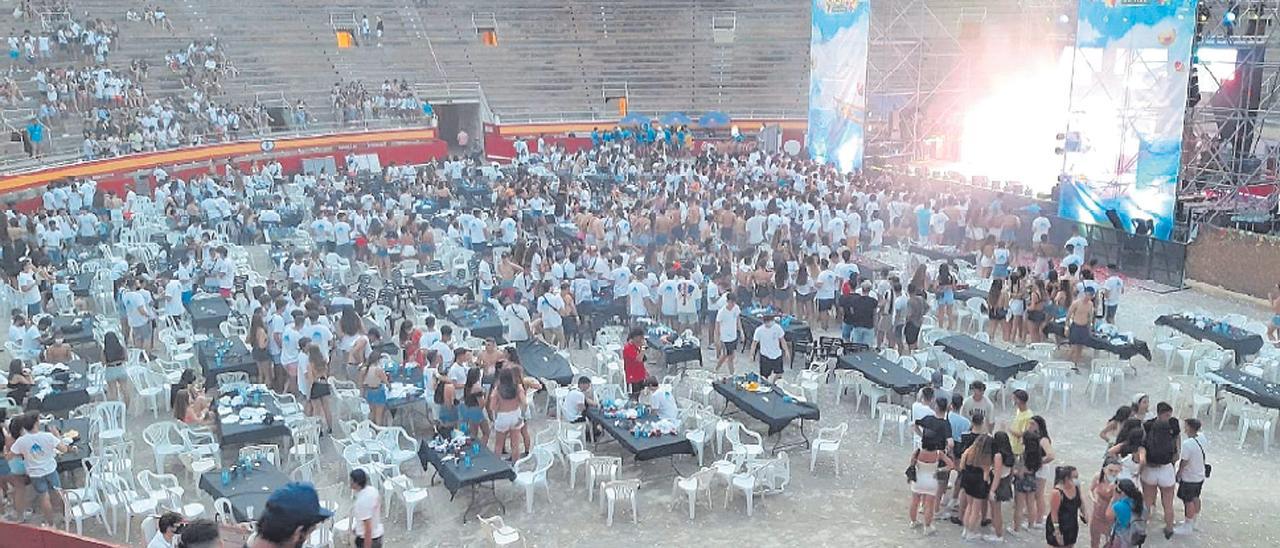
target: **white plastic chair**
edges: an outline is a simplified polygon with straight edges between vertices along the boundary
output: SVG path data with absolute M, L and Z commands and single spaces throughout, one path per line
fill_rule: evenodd
M 98 441 L 103 445 L 110 445 L 123 441 L 126 434 L 125 403 L 116 401 L 98 403 L 91 416 L 91 430 Z
M 230 525 L 234 525 L 237 521 L 234 515 L 233 507 L 229 499 L 224 497 L 220 497 L 214 500 L 214 507 L 215 521 L 220 524 Z
M 1250 404 L 1249 400 L 1243 396 L 1233 393 L 1223 391 L 1222 396 L 1223 407 L 1219 425 L 1219 430 L 1223 429 L 1229 416 L 1239 417 L 1243 409 Z
M 1063 412 L 1066 412 L 1074 385 L 1074 374 L 1070 362 L 1048 362 L 1038 370 L 1044 379 L 1044 391 L 1046 399 L 1045 404 L 1046 408 L 1051 406 L 1055 393 L 1061 398 Z
M 533 497 L 536 487 L 542 486 L 546 492 L 549 503 L 550 499 L 549 485 L 547 475 L 554 462 L 554 456 L 551 451 L 543 447 L 536 447 L 533 453 L 518 460 L 513 467 L 516 472 L 516 477 L 513 483 L 524 490 L 526 501 L 526 512 L 533 513 Z
M 699 461 L 699 466 L 703 466 L 705 448 L 707 441 L 715 434 L 715 426 L 719 419 L 714 413 L 704 412 L 696 415 L 696 428 L 688 430 L 684 433 L 685 437 L 689 440 L 694 449 Z
M 911 415 L 909 410 L 900 405 L 886 402 L 877 404 L 877 408 L 880 420 L 877 437 L 877 444 L 882 441 L 884 431 L 886 423 L 895 423 L 897 427 L 899 436 L 899 443 L 901 446 L 904 442 L 906 431 L 910 422 Z
M 633 516 L 633 523 L 638 523 L 638 515 L 636 495 L 641 483 L 640 479 L 629 479 L 627 480 L 615 480 L 604 483 L 601 487 L 602 497 L 607 502 L 607 526 L 612 526 L 615 507 L 620 504 L 626 502 L 630 503 Z
M 589 501 L 594 499 L 594 492 L 598 484 L 607 481 L 616 480 L 621 468 L 622 461 L 620 457 L 602 456 L 593 456 L 587 461 L 588 473 L 588 489 Z
M 1268 452 L 1272 440 L 1277 419 L 1280 418 L 1280 410 L 1264 408 L 1253 403 L 1242 408 L 1239 418 L 1240 424 L 1240 431 L 1239 446 L 1242 450 L 1249 430 L 1259 430 L 1263 436 L 1262 448 L 1264 453 Z
M 835 475 L 840 475 L 839 454 L 841 442 L 848 429 L 848 423 L 843 422 L 836 426 L 820 428 L 815 439 L 811 444 L 810 451 L 810 473 L 814 472 L 819 453 L 830 453 L 834 460 Z
M 842 397 L 848 388 L 852 387 L 854 389 L 855 405 L 855 413 L 861 396 L 861 387 L 864 377 L 861 372 L 849 369 L 838 369 L 833 372 L 836 380 L 836 404 L 838 405 Z
M 105 508 L 101 500 L 99 491 L 93 484 L 81 490 L 72 490 L 58 489 L 64 504 L 64 528 L 68 530 L 73 519 L 76 526 L 76 534 L 83 535 L 83 522 L 89 518 L 96 518 L 102 523 L 108 534 L 112 534 L 112 529 L 105 516 Z
M 677 493 L 685 493 L 687 501 L 690 521 L 695 518 L 695 509 L 699 494 L 705 494 L 708 506 L 711 506 L 711 486 L 716 474 L 716 468 L 705 467 L 687 478 L 678 476 L 673 480 L 672 491 L 672 509 L 680 500 Z
M 486 518 L 477 514 L 477 518 L 485 525 L 489 532 L 490 539 L 496 547 L 515 546 L 513 545 L 527 546 L 526 542 L 519 530 L 511 526 L 505 525 L 501 516 L 494 516 Z
M 383 484 L 386 490 L 391 492 L 403 506 L 406 512 L 406 529 L 411 531 L 414 515 L 419 504 L 426 500 L 430 494 L 427 488 L 416 485 L 408 475 L 399 475 L 392 477 L 384 477 Z
M 872 417 L 874 419 L 879 409 L 879 402 L 882 400 L 886 402 L 890 400 L 890 390 L 877 384 L 873 381 L 864 377 L 858 391 L 859 397 L 855 406 L 855 413 L 859 410 L 862 399 L 865 398 L 868 402 Z
M 764 451 L 763 438 L 760 434 L 749 429 L 741 423 L 736 422 L 725 430 L 725 438 L 730 444 L 730 449 L 727 454 L 729 458 L 740 466 L 761 456 Z M 748 437 L 754 440 L 754 442 L 744 442 L 742 438 L 743 432 Z
M 112 525 L 109 530 L 116 529 L 116 519 L 122 510 L 125 515 L 125 544 L 129 542 L 132 521 L 137 517 L 147 516 L 155 513 L 157 502 L 150 494 L 141 492 L 133 487 L 131 479 L 126 475 L 110 475 L 104 474 L 96 480 L 102 489 L 102 502 L 112 511 Z
M 155 459 L 156 473 L 164 473 L 164 466 L 167 456 L 182 454 L 186 449 L 179 423 L 172 421 L 160 421 L 147 426 L 143 432 L 143 441 L 152 447 Z
M 395 426 L 380 428 L 376 439 L 386 448 L 386 454 L 395 465 L 399 466 L 408 461 L 420 462 L 418 455 L 420 442 L 408 434 L 403 427 Z

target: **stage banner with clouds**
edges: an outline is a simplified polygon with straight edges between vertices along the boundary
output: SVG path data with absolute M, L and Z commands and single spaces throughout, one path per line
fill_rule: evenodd
M 1072 70 L 1068 127 L 1062 144 L 1065 153 L 1064 174 L 1070 178 L 1062 187 L 1060 214 L 1064 217 L 1101 225 L 1111 225 L 1106 212 L 1113 209 L 1130 232 L 1136 220 L 1152 221 L 1156 238 L 1169 239 L 1173 228 L 1195 17 L 1196 0 L 1079 0 L 1078 27 Z
M 812 0 L 811 59 L 811 75 L 808 116 L 808 147 L 811 157 L 817 161 L 835 164 L 842 172 L 862 169 L 864 150 L 864 125 L 866 117 L 866 76 L 870 13 L 869 0 Z

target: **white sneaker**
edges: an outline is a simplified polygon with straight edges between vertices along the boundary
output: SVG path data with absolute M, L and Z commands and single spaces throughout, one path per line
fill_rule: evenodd
M 998 536 L 994 534 L 986 534 L 981 536 L 984 541 L 995 543 L 1004 543 L 1005 541 L 1004 537 Z
M 936 530 L 933 525 L 926 525 L 923 530 L 924 535 L 928 536 L 932 536 L 936 534 Z
M 1184 522 L 1184 523 L 1176 525 L 1173 530 L 1176 535 L 1189 535 L 1193 533 L 1194 529 L 1193 524 L 1189 524 Z
M 921 523 L 917 521 L 912 521 L 910 524 L 910 528 L 914 530 L 914 529 L 918 529 L 922 527 Z

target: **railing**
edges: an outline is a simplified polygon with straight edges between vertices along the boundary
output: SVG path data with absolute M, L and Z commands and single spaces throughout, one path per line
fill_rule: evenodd
M 206 141 L 210 143 L 251 142 L 270 139 L 316 136 L 344 132 L 353 132 L 363 130 L 414 129 L 435 127 L 434 119 L 424 117 L 411 120 L 403 119 L 377 119 L 359 120 L 345 123 L 337 122 L 310 123 L 304 128 L 294 128 L 253 132 L 241 132 L 241 138 L 234 140 Z M 61 147 L 57 150 L 47 152 L 36 158 L 20 158 L 0 159 L 0 174 L 11 175 L 50 168 L 70 165 L 88 160 L 79 151 L 79 146 L 73 147 Z M 100 156 L 94 159 L 108 158 L 111 156 Z

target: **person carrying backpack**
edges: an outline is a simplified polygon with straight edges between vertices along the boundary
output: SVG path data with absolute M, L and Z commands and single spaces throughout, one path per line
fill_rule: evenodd
M 1107 516 L 1114 524 L 1106 548 L 1126 548 L 1144 545 L 1146 540 L 1146 530 L 1147 522 L 1142 494 L 1131 480 L 1124 479 L 1119 481 L 1117 485 L 1118 494 L 1123 495 L 1115 497 L 1107 511 Z
M 1163 532 L 1166 539 L 1171 538 L 1174 532 L 1174 499 L 1176 483 L 1176 474 L 1174 463 L 1178 462 L 1180 455 L 1180 429 L 1178 419 L 1174 418 L 1172 406 L 1166 402 L 1159 402 L 1156 407 L 1157 417 L 1144 423 L 1145 436 L 1146 458 L 1140 477 L 1146 508 L 1153 508 L 1158 493 L 1161 502 L 1165 524 Z

